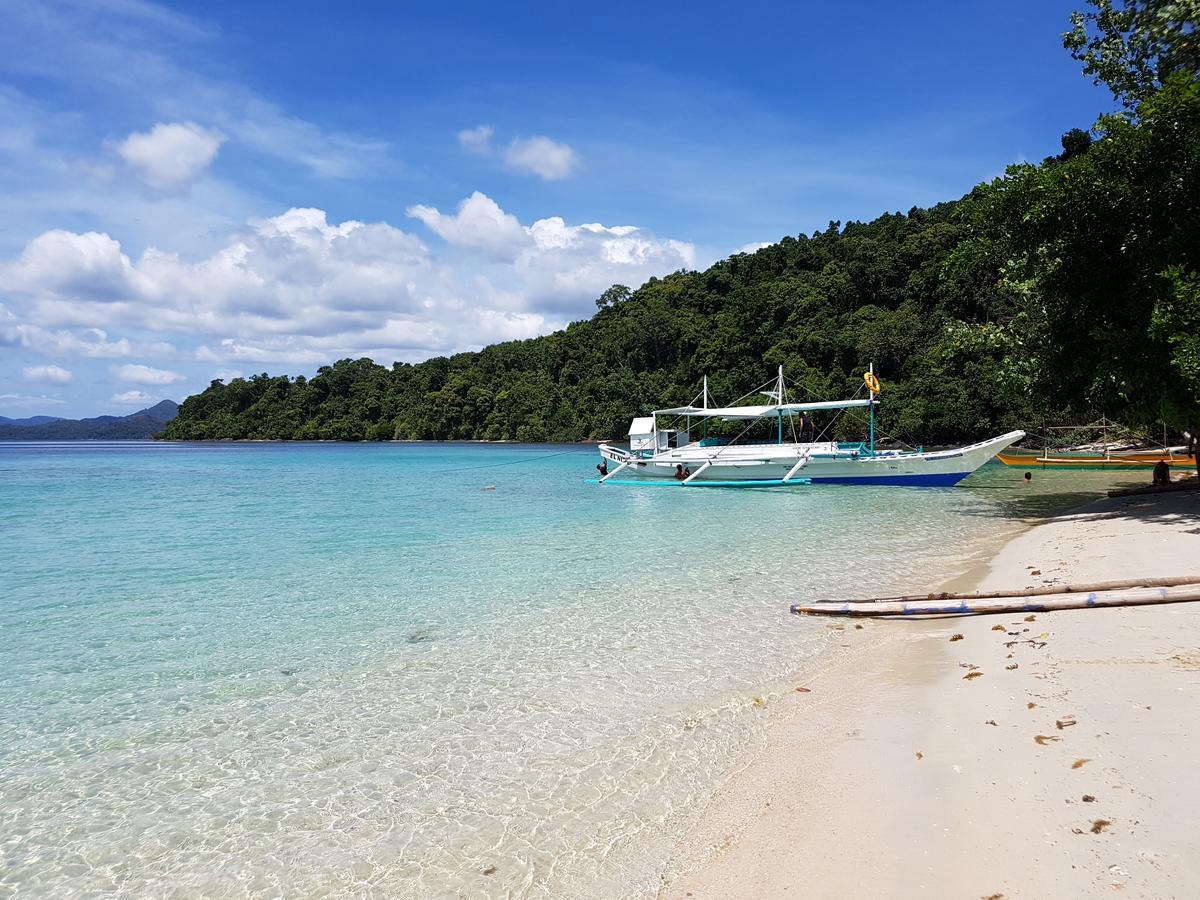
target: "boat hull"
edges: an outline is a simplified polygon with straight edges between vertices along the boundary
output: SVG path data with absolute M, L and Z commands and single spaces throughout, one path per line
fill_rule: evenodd
M 1170 450 L 1150 451 L 1115 452 L 1107 455 L 1099 453 L 1079 452 L 1065 452 L 1052 455 L 1030 451 L 1015 450 L 997 454 L 997 458 L 1006 465 L 1015 467 L 1077 469 L 1153 469 L 1158 462 L 1164 461 L 1172 465 L 1190 465 L 1194 462 L 1191 457 Z
M 885 451 L 874 455 L 841 451 L 836 444 L 790 444 L 712 448 L 690 446 L 640 459 L 618 448 L 601 445 L 601 454 L 621 469 L 610 469 L 610 478 L 600 480 L 606 483 L 664 482 L 684 486 L 788 486 L 802 483 L 926 487 L 951 487 L 968 476 L 999 451 L 1024 437 L 1023 432 L 1012 432 L 998 438 L 954 450 L 923 452 Z M 677 466 L 683 466 L 695 474 L 686 482 L 676 477 Z

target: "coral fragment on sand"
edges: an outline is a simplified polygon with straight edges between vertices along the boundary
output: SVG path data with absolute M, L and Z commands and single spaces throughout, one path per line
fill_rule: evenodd
M 1006 631 L 1006 627 L 1002 624 L 997 624 L 992 627 L 991 631 L 1000 631 L 1002 632 Z
M 1082 802 L 1089 803 L 1095 802 L 1095 795 L 1086 794 L 1082 796 Z
M 1093 821 L 1091 828 L 1091 833 L 1096 834 L 1102 833 L 1111 823 L 1110 820 L 1098 819 Z
M 959 641 L 964 639 L 964 635 L 960 633 L 957 633 L 949 638 L 949 642 Z

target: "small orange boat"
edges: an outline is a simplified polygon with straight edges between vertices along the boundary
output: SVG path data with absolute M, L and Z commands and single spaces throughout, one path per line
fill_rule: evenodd
M 1039 451 L 1034 449 L 1007 448 L 996 456 L 1003 464 L 1013 467 L 1075 469 L 1151 469 L 1164 460 L 1168 465 L 1193 466 L 1195 461 L 1184 446 L 1167 446 L 1165 427 L 1163 445 L 1156 447 L 1131 447 L 1140 440 L 1137 433 L 1103 416 L 1099 420 L 1080 426 L 1050 426 L 1046 431 L 1064 433 L 1065 441 L 1078 442 L 1073 449 L 1054 449 L 1047 447 Z
M 1008 466 L 1027 467 L 1077 469 L 1152 469 L 1159 461 L 1165 461 L 1170 465 L 1193 465 L 1194 461 L 1183 446 L 1153 450 L 1067 451 L 1009 449 L 997 455 L 997 459 Z

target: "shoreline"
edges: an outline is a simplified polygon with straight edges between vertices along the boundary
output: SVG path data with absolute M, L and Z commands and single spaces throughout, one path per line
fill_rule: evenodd
M 771 727 L 764 749 L 733 772 L 680 823 L 675 848 L 664 867 L 659 896 L 666 898 L 748 897 L 1089 896 L 1106 889 L 1147 897 L 1200 895 L 1200 836 L 1192 826 L 1200 788 L 1174 776 L 1200 762 L 1200 607 L 1180 605 L 1039 613 L 1029 621 L 1017 614 L 905 621 L 835 621 L 863 649 L 823 670 L 788 700 L 791 710 Z M 990 589 L 1077 580 L 1200 574 L 1200 494 L 1183 493 L 1098 500 L 1013 534 L 988 560 L 944 584 L 943 589 Z

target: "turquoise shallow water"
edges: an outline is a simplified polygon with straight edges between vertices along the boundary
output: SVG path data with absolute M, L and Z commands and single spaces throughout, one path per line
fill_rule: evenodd
M 763 715 L 750 701 L 821 664 L 830 631 L 786 612 L 794 599 L 924 587 L 962 569 L 973 552 L 1024 517 L 1092 495 L 1109 480 L 1098 473 L 1039 473 L 1027 488 L 1016 471 L 992 464 L 955 489 L 801 488 L 785 491 L 600 486 L 585 484 L 598 458 L 593 448 L 504 445 L 0 445 L 0 896 L 632 896 L 653 892 L 671 818 L 704 793 L 761 731 Z

